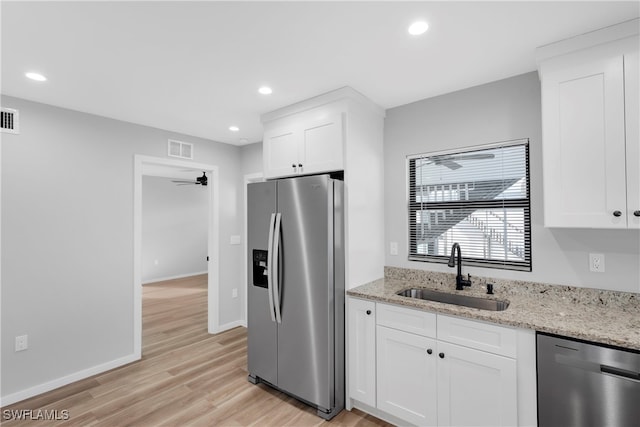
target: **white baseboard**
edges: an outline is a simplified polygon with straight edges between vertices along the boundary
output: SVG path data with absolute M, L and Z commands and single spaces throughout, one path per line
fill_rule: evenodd
M 50 381 L 29 388 L 9 395 L 0 397 L 0 407 L 4 407 L 12 404 L 38 395 L 86 378 L 99 374 L 118 367 L 122 366 L 140 359 L 135 353 L 127 356 L 99 365 Z
M 245 322 L 241 320 L 237 320 L 237 321 L 230 322 L 223 325 L 220 325 L 217 331 L 213 332 L 214 333 L 220 333 L 234 328 L 239 326 L 243 326 L 246 327 L 246 326 Z
M 180 279 L 194 276 L 206 274 L 209 272 L 207 271 L 202 271 L 200 272 L 195 272 L 184 274 L 172 276 L 156 278 L 149 279 L 145 279 L 141 282 L 142 284 L 143 285 L 157 282 L 178 279 Z

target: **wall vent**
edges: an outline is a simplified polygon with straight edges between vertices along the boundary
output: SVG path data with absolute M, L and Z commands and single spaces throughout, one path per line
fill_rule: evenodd
M 18 110 L 9 108 L 2 107 L 0 110 L 0 130 L 5 133 L 19 134 L 19 114 Z
M 168 155 L 171 157 L 175 157 L 193 160 L 193 144 L 175 140 L 168 139 Z

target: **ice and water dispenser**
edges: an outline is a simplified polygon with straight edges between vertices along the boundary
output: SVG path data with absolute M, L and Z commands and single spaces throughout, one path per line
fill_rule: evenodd
M 266 288 L 268 287 L 267 280 L 267 259 L 268 251 L 264 250 L 259 250 L 253 249 L 253 285 L 256 286 Z

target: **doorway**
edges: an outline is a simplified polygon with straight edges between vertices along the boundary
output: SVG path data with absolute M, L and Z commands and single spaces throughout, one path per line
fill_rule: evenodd
M 205 172 L 208 177 L 208 231 L 207 242 L 209 261 L 207 265 L 207 329 L 210 334 L 219 332 L 219 312 L 218 303 L 219 273 L 218 267 L 219 251 L 218 239 L 219 227 L 219 208 L 218 193 L 219 179 L 217 166 L 197 163 L 186 161 L 136 155 L 134 167 L 134 266 L 133 270 L 134 278 L 133 282 L 134 302 L 134 353 L 138 359 L 142 357 L 142 188 L 143 176 L 157 174 L 160 169 L 167 168 L 177 170 L 185 169 Z

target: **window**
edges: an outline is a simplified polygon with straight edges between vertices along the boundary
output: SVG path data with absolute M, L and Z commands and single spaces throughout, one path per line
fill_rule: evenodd
M 409 210 L 409 259 L 417 261 L 448 262 L 452 243 L 460 243 L 464 264 L 513 270 L 531 271 L 531 234 L 529 188 L 529 141 L 525 139 L 460 150 L 412 156 L 408 157 Z

